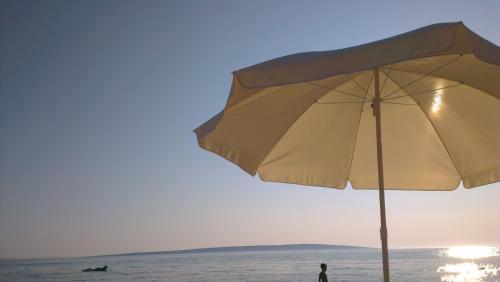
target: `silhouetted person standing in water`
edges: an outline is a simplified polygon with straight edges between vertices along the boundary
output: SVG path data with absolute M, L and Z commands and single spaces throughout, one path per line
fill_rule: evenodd
M 320 272 L 319 277 L 319 282 L 328 282 L 328 279 L 326 274 L 327 266 L 325 263 L 322 263 L 320 266 L 322 271 Z

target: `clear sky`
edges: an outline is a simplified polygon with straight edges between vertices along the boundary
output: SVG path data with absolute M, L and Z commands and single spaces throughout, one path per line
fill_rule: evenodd
M 232 71 L 261 61 L 296 52 L 337 49 L 381 39 L 433 23 L 462 20 L 470 29 L 500 46 L 500 1 L 396 1 L 392 2 L 358 1 L 36 1 L 1 1 L 0 43 L 0 257 L 30 257 L 75 256 L 235 245 L 307 243 L 347 244 L 380 247 L 378 195 L 376 191 L 338 190 L 261 182 L 216 155 L 199 149 L 192 130 L 222 109 L 230 89 Z M 468 244 L 500 245 L 500 183 L 470 190 L 461 188 L 453 192 L 386 192 L 390 247 L 426 247 Z

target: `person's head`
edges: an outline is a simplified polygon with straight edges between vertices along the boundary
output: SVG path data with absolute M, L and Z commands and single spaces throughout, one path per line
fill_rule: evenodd
M 327 265 L 325 263 L 321 263 L 320 268 L 321 266 L 322 271 L 326 271 L 327 269 Z

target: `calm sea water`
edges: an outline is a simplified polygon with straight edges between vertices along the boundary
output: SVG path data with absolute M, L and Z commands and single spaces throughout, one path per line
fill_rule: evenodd
M 322 261 L 328 264 L 328 276 L 331 281 L 382 281 L 380 249 L 345 249 L 343 250 L 305 251 L 241 252 L 225 253 L 131 255 L 102 257 L 55 259 L 17 260 L 0 260 L 0 281 L 6 281 L 210 281 L 317 281 L 320 270 L 319 265 Z M 463 282 L 500 281 L 500 259 L 497 248 L 495 256 L 478 258 L 473 256 L 457 257 L 446 255 L 446 249 L 409 249 L 407 250 L 390 250 L 391 281 L 430 281 Z M 108 272 L 81 272 L 82 268 L 108 265 Z

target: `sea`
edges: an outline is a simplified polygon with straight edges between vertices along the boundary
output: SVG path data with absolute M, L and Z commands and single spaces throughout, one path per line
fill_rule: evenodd
M 216 252 L 160 253 L 149 253 L 77 258 L 36 259 L 0 260 L 0 281 L 174 281 L 318 281 L 321 262 L 328 265 L 327 273 L 329 281 L 382 281 L 382 265 L 380 249 L 368 248 L 340 248 L 323 250 L 273 250 Z M 391 281 L 406 281 L 410 282 L 429 281 L 464 282 L 500 281 L 500 248 L 492 247 L 466 247 L 468 248 L 418 249 L 390 249 L 390 269 Z M 100 267 L 108 265 L 108 272 L 82 272 L 82 269 L 90 267 Z

